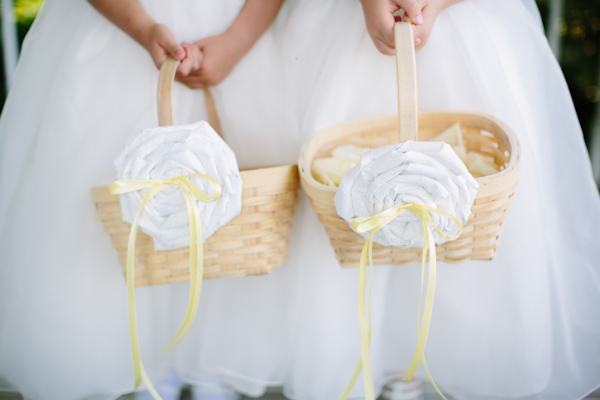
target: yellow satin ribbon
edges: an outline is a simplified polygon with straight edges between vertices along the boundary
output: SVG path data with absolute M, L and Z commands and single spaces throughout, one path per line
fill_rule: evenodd
M 368 313 L 365 304 L 366 280 L 366 264 L 368 259 L 372 278 L 373 266 L 372 252 L 373 238 L 376 232 L 388 224 L 406 210 L 411 211 L 422 219 L 424 235 L 422 258 L 421 285 L 421 299 L 424 285 L 425 267 L 427 255 L 427 251 L 429 247 L 430 264 L 423 316 L 421 322 L 421 305 L 420 300 L 417 322 L 418 339 L 415 351 L 408 369 L 402 380 L 407 381 L 412 380 L 421 362 L 422 362 L 430 380 L 439 395 L 445 400 L 446 399 L 433 380 L 426 363 L 424 353 L 431 323 L 436 281 L 436 259 L 435 244 L 432 232 L 427 221 L 431 224 L 437 233 L 446 240 L 454 240 L 462 233 L 462 226 L 456 218 L 448 213 L 434 208 L 414 203 L 407 203 L 391 207 L 371 217 L 360 217 L 353 220 L 351 225 L 359 233 L 371 231 L 361 253 L 359 276 L 358 307 L 359 328 L 361 347 L 361 358 L 356 367 L 351 380 L 338 400 L 346 400 L 355 384 L 362 369 L 365 395 L 366 400 L 375 400 L 371 370 L 369 349 L 371 340 L 370 303 L 372 283 L 372 279 L 368 297 Z M 456 224 L 459 232 L 455 235 L 449 235 L 442 232 L 433 222 L 431 216 L 432 212 L 440 214 L 448 218 Z
M 222 189 L 218 182 L 210 176 L 199 174 L 194 174 L 174 178 L 161 180 L 119 180 L 110 184 L 108 188 L 113 195 L 148 189 L 135 217 L 131 227 L 128 243 L 126 274 L 130 335 L 135 382 L 136 389 L 142 380 L 152 395 L 154 399 L 162 399 L 153 386 L 144 369 L 140 355 L 136 313 L 134 283 L 136 234 L 139 220 L 146 203 L 153 197 L 169 186 L 175 186 L 181 188 L 187 207 L 190 230 L 190 250 L 189 254 L 190 266 L 190 291 L 187 311 L 183 322 L 175 336 L 163 350 L 169 350 L 178 345 L 188 332 L 194 320 L 198 307 L 201 291 L 203 272 L 203 241 L 201 223 L 197 209 L 189 192 L 200 201 L 205 202 L 217 201 L 221 197 Z M 193 183 L 186 178 L 197 177 L 206 179 L 212 186 L 214 194 L 210 196 L 203 192 Z

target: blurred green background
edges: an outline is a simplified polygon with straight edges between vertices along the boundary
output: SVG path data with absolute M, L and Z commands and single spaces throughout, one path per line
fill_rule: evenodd
M 600 184 L 600 0 L 537 0 L 549 42 L 563 69 L 583 130 L 593 164 L 596 181 Z M 43 0 L 2 0 L 3 21 L 12 20 L 16 22 L 16 28 L 5 23 L 0 34 L 16 37 L 13 41 L 20 44 L 42 5 Z M 0 79 L 0 109 L 3 105 L 7 88 L 6 79 Z M 2 77 L 6 76 L 4 59 L 11 56 L 3 49 L 0 65 Z M 14 6 L 14 18 L 4 12 Z
M 600 0 L 566 0 L 562 1 L 544 0 L 537 1 L 546 29 L 546 33 L 561 65 L 570 89 L 588 145 L 591 145 L 595 121 L 599 107 L 600 89 Z M 552 37 L 553 32 L 557 37 L 557 43 L 553 43 Z M 558 13 L 552 7 L 559 8 Z M 553 10 L 558 15 L 552 15 Z M 556 31 L 552 32 L 553 27 Z

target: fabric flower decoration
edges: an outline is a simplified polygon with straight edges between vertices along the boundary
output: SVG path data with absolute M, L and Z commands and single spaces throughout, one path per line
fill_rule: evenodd
M 338 214 L 349 223 L 358 217 L 368 217 L 373 216 L 391 207 L 408 203 L 414 203 L 434 208 L 454 216 L 464 225 L 470 214 L 470 210 L 477 192 L 478 184 L 468 171 L 464 164 L 448 144 L 440 142 L 428 142 L 406 141 L 406 142 L 373 149 L 366 152 L 361 156 L 360 163 L 347 172 L 340 184 L 334 200 Z M 385 246 L 408 247 L 422 247 L 424 235 L 422 219 L 410 211 L 405 211 L 374 234 L 374 241 Z M 433 222 L 444 234 L 455 235 L 458 231 L 457 225 L 447 217 L 437 213 L 430 213 Z M 443 238 L 434 232 L 434 239 L 437 244 L 445 242 Z M 369 232 L 363 232 L 362 236 L 367 239 Z
M 174 178 L 194 174 L 202 174 L 210 176 L 221 185 L 222 194 L 218 201 L 205 203 L 194 199 L 202 225 L 203 236 L 205 240 L 241 212 L 242 183 L 235 155 L 229 147 L 207 122 L 202 121 L 192 124 L 143 129 L 129 141 L 121 155 L 114 161 L 119 180 L 156 180 Z M 169 186 L 148 201 L 140 217 L 139 228 L 153 238 L 157 250 L 167 250 L 190 246 L 190 235 L 188 223 L 188 213 L 183 193 L 177 186 Z M 120 194 L 123 221 L 132 223 L 147 190 Z M 213 187 L 206 179 L 191 176 L 190 180 L 202 191 L 209 195 L 213 194 Z

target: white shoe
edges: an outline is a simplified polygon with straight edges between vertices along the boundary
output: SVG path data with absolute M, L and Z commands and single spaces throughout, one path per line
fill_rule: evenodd
M 382 400 L 424 400 L 422 385 L 420 381 L 415 380 L 407 382 L 399 380 L 394 380 L 396 381 L 389 382 L 383 389 L 381 397 Z

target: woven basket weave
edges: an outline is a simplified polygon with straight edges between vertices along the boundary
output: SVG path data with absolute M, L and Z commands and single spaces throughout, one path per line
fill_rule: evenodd
M 365 239 L 353 231 L 345 220 L 338 216 L 333 199 L 337 189 L 317 182 L 310 172 L 314 159 L 329 156 L 337 146 L 349 144 L 373 148 L 398 143 L 398 128 L 400 124 L 401 140 L 416 139 L 417 125 L 419 139 L 427 140 L 457 122 L 461 124 L 467 150 L 479 152 L 495 162 L 502 170 L 498 173 L 476 179 L 480 186 L 472 209 L 472 213 L 459 238 L 436 246 L 437 260 L 448 262 L 458 262 L 466 260 L 490 260 L 495 258 L 506 214 L 513 199 L 514 192 L 520 173 L 520 149 L 517 138 L 508 126 L 493 117 L 484 114 L 440 112 L 427 112 L 417 115 L 415 63 L 412 42 L 404 43 L 402 38 L 397 38 L 399 98 L 399 118 L 395 116 L 371 118 L 332 126 L 313 135 L 304 143 L 299 160 L 301 182 L 320 221 L 325 227 L 338 260 L 343 267 L 358 267 Z M 405 248 L 389 247 L 373 244 L 373 264 L 407 264 L 421 261 L 422 248 Z M 413 131 L 413 135 L 406 134 Z
M 207 239 L 204 245 L 204 279 L 267 274 L 284 263 L 287 257 L 289 239 L 299 183 L 297 165 L 286 165 L 274 167 L 243 171 L 240 174 L 243 181 L 242 204 L 241 213 Z M 135 258 L 135 286 L 144 286 L 189 281 L 189 248 L 185 248 L 163 251 L 156 251 L 151 237 L 138 231 Z M 131 225 L 122 221 L 119 197 L 111 195 L 107 187 L 97 187 L 92 189 L 92 198 L 96 206 L 97 214 L 110 236 L 125 273 L 128 238 Z M 172 86 L 177 64 L 173 59 L 163 64 L 159 79 L 159 122 L 161 126 L 172 125 Z M 219 124 L 210 92 L 206 91 L 207 108 L 209 113 L 209 123 L 217 129 Z

